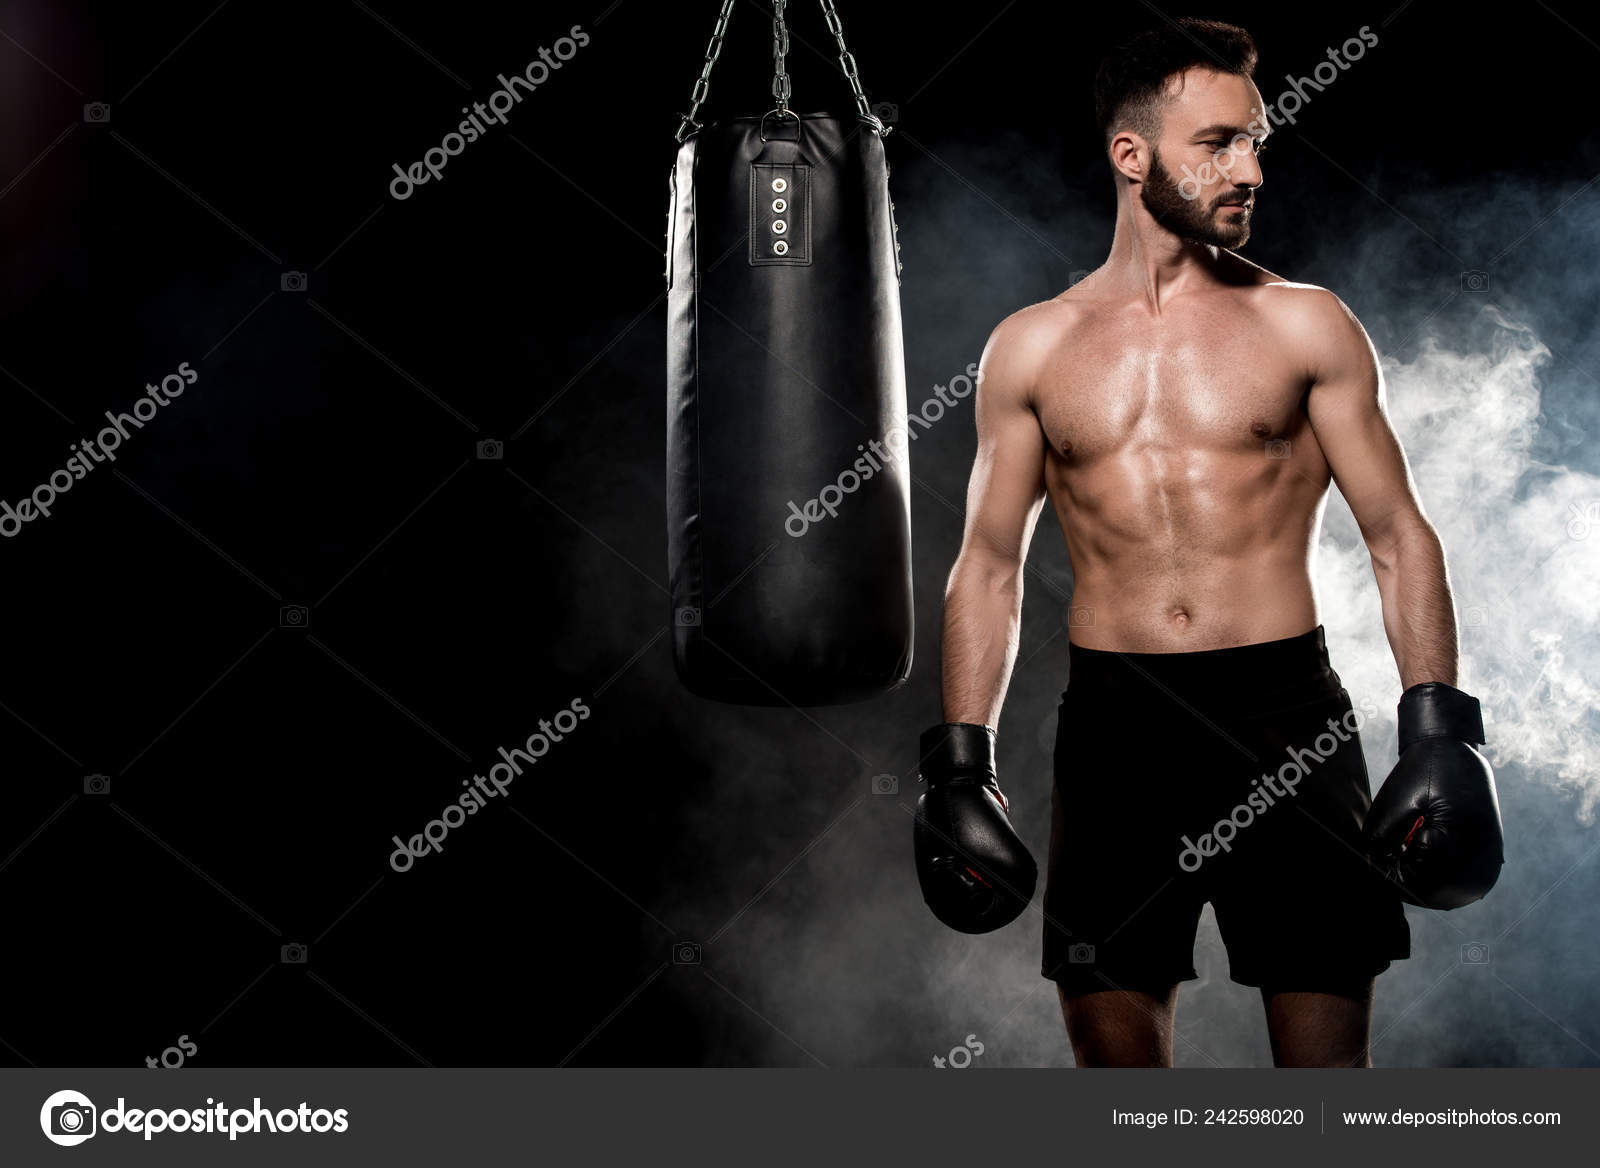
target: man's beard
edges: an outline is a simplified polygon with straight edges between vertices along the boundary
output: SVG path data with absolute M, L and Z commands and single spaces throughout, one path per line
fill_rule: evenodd
M 1178 184 L 1160 162 L 1158 153 L 1153 150 L 1149 178 L 1140 185 L 1140 197 L 1145 207 L 1156 220 L 1179 237 L 1194 242 L 1226 248 L 1241 247 L 1250 236 L 1250 212 L 1248 208 L 1239 214 L 1226 213 L 1226 220 L 1217 215 L 1220 199 L 1236 200 L 1250 198 L 1250 193 L 1229 189 L 1208 203 L 1184 198 Z

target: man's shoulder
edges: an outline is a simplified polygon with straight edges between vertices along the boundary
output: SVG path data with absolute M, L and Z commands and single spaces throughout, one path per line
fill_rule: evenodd
M 1233 253 L 1223 253 L 1226 264 L 1223 270 L 1228 281 L 1243 290 L 1262 310 L 1289 318 L 1325 323 L 1348 312 L 1340 299 L 1327 288 L 1311 283 L 1287 279 Z
M 1335 293 L 1324 287 L 1309 283 L 1276 278 L 1263 281 L 1256 286 L 1256 291 L 1263 305 L 1281 312 L 1313 316 L 1337 314 L 1343 310 L 1342 302 Z
M 1341 348 L 1364 345 L 1364 332 L 1354 314 L 1340 297 L 1327 288 L 1315 284 L 1278 279 L 1262 283 L 1253 294 L 1263 317 L 1269 320 L 1274 330 L 1287 340 L 1319 349 L 1330 347 Z
M 1064 295 L 1027 305 L 1004 317 L 993 329 L 990 343 L 1033 352 L 1048 350 L 1085 319 L 1087 305 L 1079 299 L 1066 299 Z
M 1073 308 L 1057 300 L 1048 300 L 1024 306 L 1004 317 L 991 331 L 980 362 L 987 383 L 992 389 L 1002 386 L 1024 398 L 1028 397 L 1034 384 L 1050 357 L 1070 334 L 1078 315 Z
M 1274 277 L 1260 282 L 1248 292 L 1256 315 L 1264 327 L 1263 340 L 1317 378 L 1332 371 L 1370 370 L 1376 363 L 1376 353 L 1357 317 L 1339 296 L 1324 286 Z

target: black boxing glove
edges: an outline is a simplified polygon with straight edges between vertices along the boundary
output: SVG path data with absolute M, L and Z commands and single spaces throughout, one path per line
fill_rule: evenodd
M 1491 766 L 1472 744 L 1485 743 L 1479 700 L 1442 682 L 1416 684 L 1404 692 L 1398 706 L 1399 762 L 1381 787 L 1366 818 L 1362 835 L 1369 860 L 1401 889 L 1405 901 L 1426 908 L 1453 909 L 1481 899 L 1496 884 L 1503 862 L 1503 828 Z
M 963 933 L 982 934 L 1002 927 L 1020 915 L 1032 898 L 1037 878 L 1036 863 L 1010 823 L 1007 803 L 998 785 L 995 758 L 995 731 L 986 725 L 947 723 L 926 730 L 920 738 L 921 776 L 928 788 L 918 801 L 914 823 L 914 860 L 923 897 L 939 921 Z

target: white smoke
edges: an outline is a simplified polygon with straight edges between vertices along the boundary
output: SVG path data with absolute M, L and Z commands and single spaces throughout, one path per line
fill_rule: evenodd
M 1597 580 L 1600 576 L 1600 477 L 1540 461 L 1533 455 L 1542 423 L 1540 375 L 1552 355 L 1532 329 L 1488 305 L 1480 311 L 1477 352 L 1446 346 L 1430 335 L 1412 361 L 1383 360 L 1390 417 L 1410 462 L 1423 508 L 1444 542 L 1461 631 L 1462 671 L 1459 686 L 1482 701 L 1487 741 L 1485 754 L 1497 767 L 1518 764 L 1530 777 L 1575 795 L 1579 821 L 1590 824 L 1600 795 L 1594 763 L 1600 738 L 1590 713 L 1597 708 Z M 1396 742 L 1393 711 L 1402 689 L 1384 630 L 1370 560 L 1348 507 L 1336 491 L 1330 498 L 1318 555 L 1316 582 L 1331 658 L 1356 706 L 1369 698 L 1384 713 L 1362 732 L 1374 781 L 1392 767 Z

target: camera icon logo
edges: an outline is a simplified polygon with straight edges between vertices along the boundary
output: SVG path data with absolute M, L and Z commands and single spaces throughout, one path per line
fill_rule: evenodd
M 85 776 L 83 790 L 85 795 L 105 795 L 109 793 L 111 779 L 105 774 L 90 774 Z
M 675 623 L 680 627 L 692 627 L 699 626 L 701 622 L 701 614 L 699 608 L 689 607 L 683 607 L 675 610 Z
M 1475 270 L 1470 270 L 1462 273 L 1460 279 L 1461 290 L 1465 292 L 1478 292 L 1487 291 L 1489 287 L 1489 274 L 1483 271 Z
M 1582 509 L 1575 503 L 1569 504 L 1568 512 L 1569 516 L 1566 526 L 1567 535 L 1574 540 L 1585 540 L 1600 523 L 1600 503 L 1588 502 Z
M 1486 943 L 1476 942 L 1462 944 L 1461 949 L 1461 964 L 1490 964 L 1490 946 Z
M 1095 625 L 1095 610 L 1093 606 L 1083 605 L 1074 605 L 1069 607 L 1068 614 L 1068 627 L 1091 627 Z
M 309 624 L 309 611 L 305 606 L 297 605 L 287 605 L 280 608 L 280 628 L 305 629 Z
M 872 105 L 871 110 L 874 116 L 887 126 L 897 124 L 899 107 L 896 103 L 881 101 Z
M 284 292 L 295 292 L 302 293 L 307 291 L 307 276 L 303 271 L 290 270 L 280 273 L 280 290 Z
M 1463 611 L 1463 623 L 1465 627 L 1483 627 L 1486 623 L 1486 610 L 1481 606 L 1470 606 Z
M 1273 439 L 1265 442 L 1265 451 L 1267 459 L 1286 460 L 1291 456 L 1291 442 L 1286 439 Z
M 289 943 L 281 947 L 280 954 L 280 961 L 284 964 L 306 964 L 308 956 L 308 949 L 306 945 L 299 943 Z
M 1072 964 L 1093 964 L 1095 957 L 1095 946 L 1088 943 L 1081 942 L 1070 946 L 1068 953 L 1068 961 Z
M 674 965 L 697 965 L 701 963 L 701 946 L 697 942 L 681 941 L 674 944 L 672 952 L 672 959 Z
M 111 106 L 105 102 L 92 102 L 85 104 L 83 111 L 84 122 L 91 124 L 104 124 L 110 122 L 111 112 Z
M 873 794 L 880 795 L 893 795 L 898 794 L 899 788 L 898 779 L 896 775 L 884 773 L 874 776 L 871 781 L 871 789 Z
M 97 1133 L 97 1108 L 87 1097 L 77 1091 L 63 1090 L 51 1094 L 41 1107 L 40 1122 L 43 1133 L 53 1143 L 63 1146 L 77 1146 Z
M 493 439 L 480 440 L 476 445 L 476 457 L 481 460 L 503 460 L 503 442 Z

